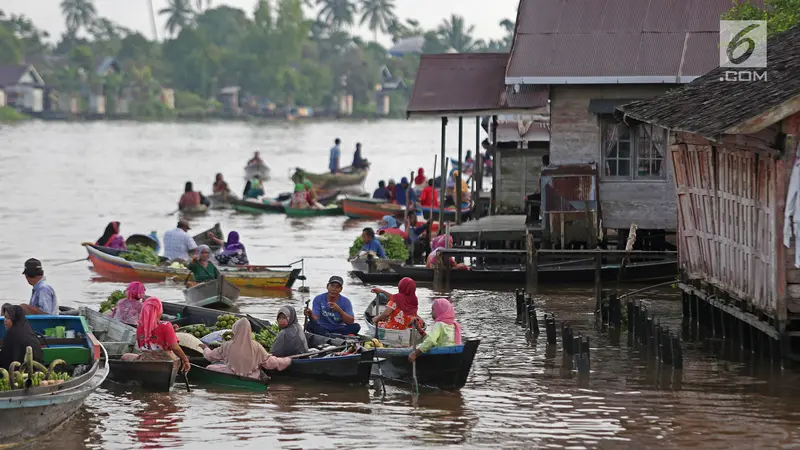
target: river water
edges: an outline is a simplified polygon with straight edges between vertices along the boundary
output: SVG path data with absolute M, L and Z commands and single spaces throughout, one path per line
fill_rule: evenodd
M 514 295 L 507 291 L 456 291 L 438 294 L 451 297 L 465 334 L 483 339 L 468 383 L 459 393 L 427 391 L 414 398 L 407 387 L 388 386 L 385 394 L 374 389 L 303 383 L 273 384 L 265 395 L 200 389 L 188 393 L 178 385 L 170 394 L 153 394 L 109 383 L 90 397 L 75 419 L 44 440 L 43 447 L 127 449 L 132 448 L 408 448 L 412 447 L 517 448 L 567 447 L 572 448 L 798 448 L 800 444 L 800 378 L 796 373 L 752 360 L 736 351 L 721 352 L 717 341 L 687 342 L 683 372 L 657 366 L 634 345 L 614 344 L 592 327 L 592 289 L 572 287 L 544 292 L 538 297 L 539 311 L 551 311 L 592 338 L 591 374 L 584 378 L 565 368 L 561 350 L 547 350 L 543 336 L 532 342 L 514 322 Z M 108 221 L 121 220 L 123 234 L 163 232 L 176 225 L 172 212 L 187 180 L 208 194 L 215 173 L 223 172 L 234 190 L 241 190 L 244 162 L 258 149 L 272 169 L 273 180 L 266 184 L 267 193 L 289 190 L 289 172 L 296 166 L 323 171 L 332 140 L 339 135 L 344 141 L 343 159 L 349 158 L 356 139 L 364 144 L 364 153 L 374 164 L 366 187 L 371 189 L 381 177 L 398 179 L 421 165 L 430 173 L 440 143 L 437 121 L 386 121 L 370 122 L 250 125 L 238 124 L 33 123 L 0 128 L 0 233 L 0 295 L 3 302 L 26 302 L 31 291 L 20 271 L 27 257 L 40 258 L 62 304 L 98 306 L 112 290 L 124 288 L 124 284 L 94 281 L 88 262 L 57 265 L 86 256 L 80 242 L 97 240 Z M 293 220 L 277 215 L 252 215 L 217 210 L 191 222 L 195 232 L 220 222 L 225 232 L 238 229 L 254 264 L 284 264 L 304 258 L 311 295 L 323 292 L 327 279 L 334 274 L 346 276 L 348 248 L 365 223 L 351 223 L 340 217 Z M 310 295 L 293 292 L 241 299 L 242 310 L 271 319 L 283 303 L 301 308 Z M 680 316 L 679 296 L 668 290 L 647 297 L 664 321 L 678 324 Z M 370 299 L 369 288 L 347 277 L 344 294 L 352 300 L 358 316 Z M 167 284 L 147 284 L 148 293 L 167 301 L 182 302 L 181 289 Z M 418 290 L 424 317 L 429 318 L 429 304 L 436 294 L 423 284 Z M 474 120 L 464 138 L 474 148 Z M 448 140 L 456 144 L 456 127 L 450 126 Z

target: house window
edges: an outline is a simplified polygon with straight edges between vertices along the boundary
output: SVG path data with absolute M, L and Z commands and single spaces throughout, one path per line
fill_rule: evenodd
M 644 180 L 649 179 L 663 179 L 665 174 L 665 165 L 664 158 L 666 147 L 667 134 L 665 129 L 648 124 L 641 124 L 631 127 L 623 123 L 619 123 L 611 116 L 601 118 L 603 163 L 603 176 L 609 178 L 619 178 Z

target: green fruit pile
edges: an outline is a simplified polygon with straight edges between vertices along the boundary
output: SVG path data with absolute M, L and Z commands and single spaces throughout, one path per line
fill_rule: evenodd
M 201 338 L 213 332 L 214 330 L 207 327 L 203 324 L 193 324 L 195 325 L 190 325 L 179 328 L 178 331 L 190 334 L 197 338 Z
M 129 247 L 127 251 L 120 254 L 120 256 L 126 260 L 144 264 L 157 265 L 160 263 L 160 259 L 156 252 L 149 246 L 138 244 L 134 244 Z
M 121 290 L 116 290 L 108 296 L 107 300 L 103 302 L 100 306 L 100 312 L 103 313 L 110 310 L 115 307 L 119 300 L 126 298 L 125 292 Z
M 232 329 L 233 325 L 238 319 L 237 317 L 231 314 L 224 315 L 220 315 L 217 319 L 215 326 L 216 330 Z
M 230 341 L 233 337 L 233 332 L 231 331 L 227 331 L 222 334 L 223 341 Z
M 257 333 L 253 333 L 253 339 L 261 345 L 268 351 L 270 351 L 273 344 L 277 335 L 281 331 L 277 324 L 273 323 L 270 328 L 263 329 Z
M 407 260 L 409 256 L 408 250 L 402 237 L 392 234 L 387 234 L 380 236 L 376 236 L 386 252 L 387 259 L 400 260 Z M 349 251 L 350 257 L 355 257 L 361 250 L 364 244 L 363 239 L 360 235 L 354 242 Z

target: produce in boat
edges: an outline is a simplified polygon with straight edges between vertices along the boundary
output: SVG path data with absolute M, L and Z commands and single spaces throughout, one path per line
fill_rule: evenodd
M 103 313 L 112 310 L 121 299 L 126 298 L 125 292 L 121 290 L 114 290 L 108 297 L 100 306 L 100 312 Z
M 161 261 L 154 249 L 148 246 L 138 244 L 134 244 L 129 247 L 127 251 L 120 253 L 120 257 L 128 261 L 132 261 L 144 264 L 158 265 Z
M 376 237 L 379 241 L 385 250 L 387 259 L 400 260 L 404 261 L 408 259 L 409 255 L 408 250 L 402 237 L 391 234 L 385 234 Z M 351 258 L 357 256 L 364 244 L 362 236 L 359 236 L 354 242 L 350 249 L 349 253 Z

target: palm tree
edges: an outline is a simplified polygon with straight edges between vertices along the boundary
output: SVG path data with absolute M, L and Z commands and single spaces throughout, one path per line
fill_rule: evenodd
M 158 41 L 158 33 L 155 16 L 155 12 L 153 4 L 153 0 L 148 0 L 149 4 L 149 11 L 151 24 L 151 28 L 153 35 L 153 37 L 154 41 Z
M 176 35 L 182 28 L 186 27 L 192 23 L 194 12 L 188 0 L 169 0 L 168 7 L 164 8 L 159 11 L 159 15 L 167 15 L 168 17 L 165 27 L 165 29 L 169 35 Z
M 92 0 L 62 0 L 60 6 L 65 19 L 68 30 L 76 32 L 83 27 L 87 27 L 94 22 L 96 14 L 96 9 Z
M 445 19 L 438 29 L 437 32 L 443 44 L 461 53 L 473 51 L 475 47 L 475 43 L 471 35 L 474 33 L 475 25 L 466 26 L 464 17 L 459 15 L 453 14 L 449 20 Z
M 361 26 L 368 22 L 368 27 L 374 34 L 374 41 L 377 41 L 378 30 L 386 34 L 390 25 L 397 20 L 394 10 L 395 8 L 394 0 L 361 0 L 361 20 L 359 24 Z
M 336 30 L 340 30 L 353 25 L 355 21 L 355 16 L 357 12 L 356 6 L 352 0 L 317 0 L 317 4 L 323 6 L 319 13 L 319 17 L 321 21 L 327 24 Z
M 198 12 L 201 12 L 205 9 L 210 9 L 212 5 L 212 0 L 196 0 L 196 7 Z

